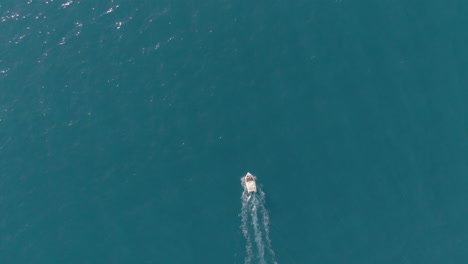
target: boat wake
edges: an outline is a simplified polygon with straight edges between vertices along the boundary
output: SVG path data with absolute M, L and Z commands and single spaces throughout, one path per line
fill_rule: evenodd
M 265 207 L 265 193 L 257 186 L 257 192 L 253 193 L 248 193 L 244 191 L 241 197 L 242 207 L 240 215 L 241 219 L 241 227 L 246 243 L 246 251 L 245 264 L 255 264 L 253 263 L 265 264 L 269 263 L 276 264 L 275 253 L 272 247 L 269 232 L 269 217 L 267 209 Z M 241 180 L 243 187 L 245 184 L 244 177 Z

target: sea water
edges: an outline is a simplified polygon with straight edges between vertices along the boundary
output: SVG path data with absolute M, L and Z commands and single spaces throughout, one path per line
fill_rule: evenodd
M 457 1 L 369 1 L 334 0 L 260 1 L 232 0 L 212 1 L 164 0 L 160 1 L 2 0 L 0 6 L 0 263 L 244 263 L 250 254 L 246 246 L 252 243 L 252 263 L 413 263 L 467 263 L 466 194 L 468 166 L 467 81 L 468 59 L 466 30 L 468 3 Z M 263 236 L 256 240 L 253 223 L 248 221 L 250 241 L 243 236 L 239 178 L 249 171 L 257 176 L 266 195 L 262 203 L 268 213 L 268 230 L 264 224 L 265 216 L 260 208 L 248 212 L 249 219 L 258 218 L 257 229 Z

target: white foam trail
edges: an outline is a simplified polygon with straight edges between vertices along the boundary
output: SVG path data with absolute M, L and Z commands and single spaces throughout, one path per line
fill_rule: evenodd
M 257 185 L 257 193 L 250 194 L 244 191 L 241 197 L 242 205 L 241 213 L 240 215 L 242 220 L 241 225 L 242 232 L 246 241 L 246 251 L 245 264 L 250 264 L 253 262 L 260 264 L 265 264 L 269 263 L 278 264 L 275 259 L 275 253 L 272 247 L 269 232 L 269 216 L 268 211 L 265 206 L 265 193 Z M 241 185 L 245 188 L 244 178 L 241 178 Z M 255 244 L 255 248 L 253 248 L 253 244 L 252 239 Z
M 259 225 L 258 221 L 258 217 L 257 213 L 259 201 L 257 198 L 257 195 L 254 194 L 252 198 L 252 203 L 251 214 L 253 227 L 254 231 L 256 246 L 257 246 L 259 263 L 262 264 L 266 264 L 266 263 L 264 255 L 264 246 L 262 236 L 262 232 Z
M 269 215 L 267 210 L 264 205 L 264 201 L 265 195 L 261 189 L 259 191 L 262 203 L 259 204 L 260 210 L 263 220 L 263 227 L 265 231 L 266 248 L 269 253 L 273 263 L 277 264 L 276 260 L 275 259 L 275 253 L 273 249 L 271 244 L 271 240 L 269 234 Z
M 250 264 L 253 256 L 252 245 L 251 237 L 249 231 L 248 219 L 249 205 L 248 203 L 251 197 L 251 196 L 244 192 L 241 198 L 242 200 L 242 205 L 241 216 L 240 214 L 242 221 L 241 227 L 245 240 L 246 238 L 246 251 L 245 264 Z

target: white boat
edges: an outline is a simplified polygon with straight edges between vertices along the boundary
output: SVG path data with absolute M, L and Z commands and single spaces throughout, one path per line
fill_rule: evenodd
M 245 188 L 248 193 L 253 193 L 257 191 L 255 179 L 255 176 L 254 176 L 248 172 L 245 176 L 244 178 L 245 184 Z

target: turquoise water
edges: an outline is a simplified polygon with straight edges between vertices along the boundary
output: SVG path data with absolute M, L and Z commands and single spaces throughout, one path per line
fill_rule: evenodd
M 466 32 L 468 3 L 436 1 L 275 1 L 148 1 L 46 1 L 0 1 L 0 263 L 244 263 L 246 242 L 241 232 L 241 178 L 248 170 L 256 175 L 266 194 L 265 207 L 270 211 L 270 236 L 278 264 L 313 263 L 468 263 L 467 206 L 468 102 L 468 36 Z

